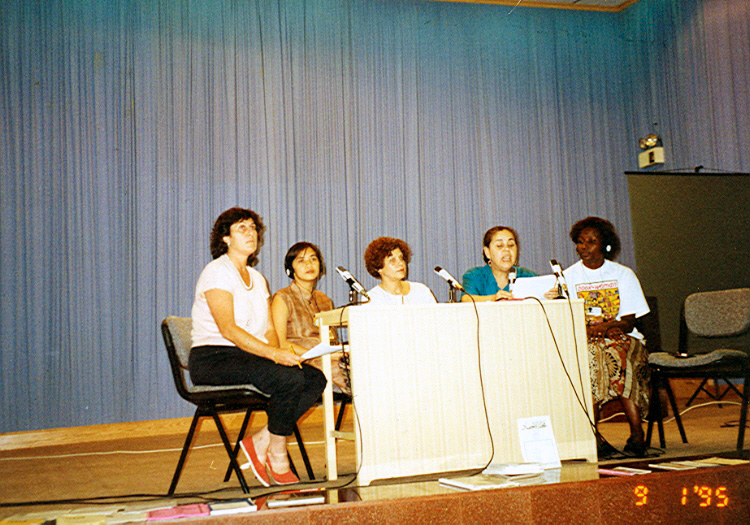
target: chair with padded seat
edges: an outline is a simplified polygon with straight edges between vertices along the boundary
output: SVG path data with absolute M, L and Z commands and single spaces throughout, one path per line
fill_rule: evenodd
M 191 337 L 192 319 L 170 316 L 163 320 L 161 327 L 163 339 L 165 344 L 175 385 L 180 396 L 197 407 L 179 459 L 169 490 L 168 495 L 173 495 L 193 439 L 198 421 L 204 417 L 211 417 L 215 423 L 230 461 L 224 481 L 228 481 L 233 470 L 236 475 L 244 492 L 249 493 L 247 483 L 236 459 L 252 413 L 256 411 L 265 411 L 269 398 L 252 385 L 210 386 L 191 384 L 188 375 L 188 359 L 192 341 Z M 219 417 L 220 413 L 241 412 L 245 411 L 245 415 L 234 448 L 230 444 L 226 431 Z M 309 478 L 315 479 L 306 450 L 298 429 L 295 424 L 294 432 Z M 294 465 L 290 457 L 290 465 L 293 471 L 297 475 Z
M 683 443 L 688 442 L 669 380 L 673 378 L 695 378 L 699 379 L 720 378 L 731 384 L 730 378 L 741 378 L 743 382 L 742 392 L 736 390 L 741 398 L 741 403 L 737 450 L 741 452 L 743 447 L 749 395 L 747 387 L 750 382 L 750 357 L 745 350 L 723 347 L 721 340 L 746 333 L 750 328 L 750 288 L 734 289 L 695 293 L 688 296 L 683 303 L 680 319 L 679 350 L 677 354 L 660 352 L 649 355 L 649 364 L 652 375 L 652 395 L 646 443 L 650 444 L 653 422 L 657 422 L 660 438 L 660 447 L 665 448 L 661 404 L 657 393 L 663 388 L 667 393 Z M 688 345 L 689 334 L 707 340 L 716 341 L 715 348 L 708 353 L 691 355 Z

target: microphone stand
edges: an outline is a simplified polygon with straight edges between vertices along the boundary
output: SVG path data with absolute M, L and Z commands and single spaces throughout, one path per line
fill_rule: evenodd
M 457 298 L 457 294 L 458 290 L 453 286 L 449 283 L 449 303 L 454 303 L 458 302 Z
M 355 291 L 353 287 L 350 287 L 349 294 L 349 304 L 352 305 L 358 305 L 359 303 L 359 294 Z
M 555 282 L 555 288 L 556 286 L 558 293 L 556 298 L 555 296 L 555 300 L 560 299 L 567 299 L 567 290 L 557 276 Z

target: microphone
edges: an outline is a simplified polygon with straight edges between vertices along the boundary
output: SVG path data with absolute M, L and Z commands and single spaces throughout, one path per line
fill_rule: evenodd
M 434 271 L 452 287 L 461 291 L 465 292 L 464 288 L 451 274 L 440 266 L 435 266 Z
M 337 266 L 336 271 L 347 284 L 349 285 L 351 289 L 369 299 L 370 298 L 366 290 L 360 282 L 347 270 L 342 266 Z
M 514 284 L 517 277 L 517 267 L 515 266 L 514 265 L 508 275 L 509 283 L 509 289 L 512 294 Z
M 550 259 L 549 263 L 554 274 L 556 276 L 561 279 L 562 271 L 561 267 L 559 264 L 556 259 Z
M 561 267 L 556 259 L 551 259 L 549 262 L 553 273 L 556 277 L 558 284 L 558 293 L 561 298 L 569 298 L 567 287 Z

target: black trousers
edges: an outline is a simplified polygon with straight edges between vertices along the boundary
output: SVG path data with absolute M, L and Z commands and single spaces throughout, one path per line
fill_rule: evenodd
M 297 420 L 320 399 L 326 384 L 325 376 L 316 368 L 303 364 L 302 368 L 279 365 L 268 359 L 251 354 L 235 347 L 223 346 L 203 346 L 192 348 L 189 357 L 189 365 L 190 377 L 194 384 L 218 386 L 251 384 L 270 397 L 267 409 L 269 431 L 274 435 L 288 436 L 292 434 Z

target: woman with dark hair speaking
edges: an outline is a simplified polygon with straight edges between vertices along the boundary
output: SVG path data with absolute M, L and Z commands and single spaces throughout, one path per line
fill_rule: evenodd
M 600 406 L 613 399 L 621 400 L 630 428 L 630 435 L 624 450 L 636 456 L 644 456 L 646 449 L 641 423 L 648 406 L 648 394 L 649 371 L 646 351 L 642 343 L 640 334 L 634 329 L 635 319 L 649 313 L 649 308 L 637 277 L 631 269 L 613 261 L 620 251 L 620 240 L 612 224 L 607 220 L 597 217 L 588 217 L 575 223 L 571 228 L 570 237 L 581 260 L 564 271 L 564 276 L 569 290 L 585 301 L 586 324 L 595 413 L 597 421 Z M 616 451 L 605 442 L 599 442 L 600 459 L 610 455 Z
M 461 301 L 493 301 L 511 298 L 509 274 L 515 269 L 516 277 L 535 277 L 537 273 L 517 265 L 520 252 L 520 243 L 516 231 L 512 228 L 505 226 L 494 226 L 484 233 L 482 255 L 485 265 L 473 268 L 463 274 L 462 283 L 466 291 L 462 297 Z
M 212 230 L 210 244 L 213 261 L 206 266 L 198 279 L 192 311 L 192 347 L 189 358 L 189 369 L 192 381 L 198 385 L 233 385 L 252 384 L 269 397 L 267 408 L 268 424 L 255 434 L 242 440 L 241 446 L 257 479 L 265 486 L 270 486 L 271 481 L 281 485 L 299 482 L 298 478 L 291 472 L 287 454 L 287 437 L 292 434 L 297 420 L 319 400 L 327 381 L 318 369 L 304 364 L 292 348 L 280 346 L 269 312 L 269 292 L 267 282 L 261 273 L 254 269 L 265 231 L 261 218 L 253 210 L 231 207 L 216 219 Z

